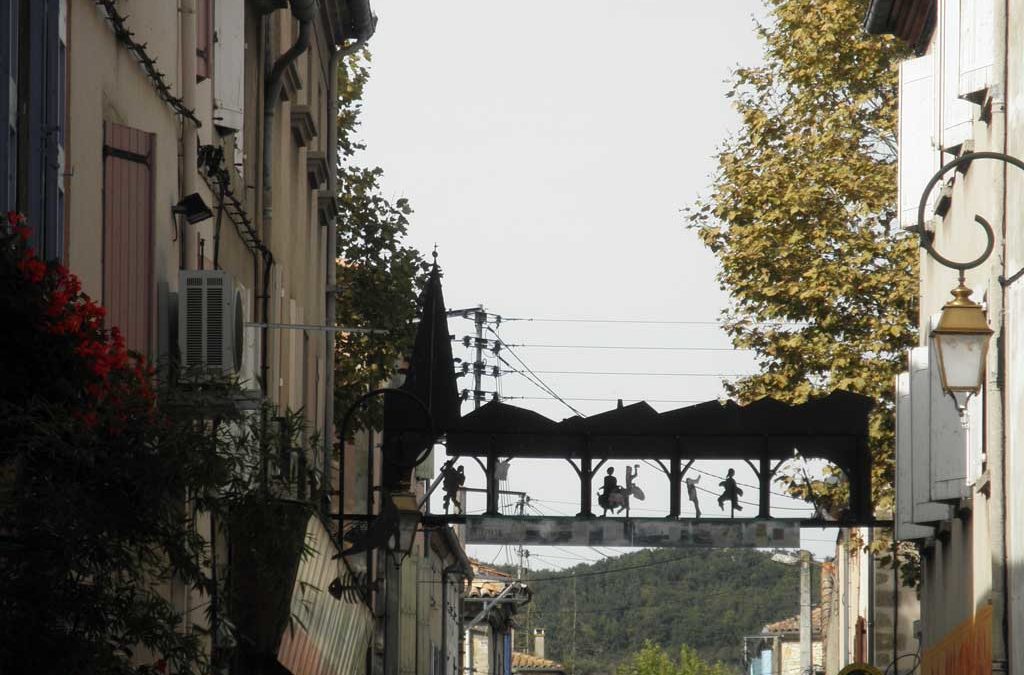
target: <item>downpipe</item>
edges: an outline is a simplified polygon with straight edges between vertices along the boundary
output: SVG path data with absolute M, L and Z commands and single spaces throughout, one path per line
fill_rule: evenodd
M 992 287 L 997 292 L 990 292 L 988 314 L 996 325 L 992 326 L 996 340 L 995 359 L 987 367 L 985 427 L 990 477 L 990 516 L 992 596 L 992 653 L 991 674 L 998 675 L 1009 672 L 1007 634 L 1006 468 L 1005 464 L 1006 446 L 1005 416 L 1006 404 L 1003 377 L 1006 361 L 1005 310 L 1008 290 L 1000 284 Z M 1008 0 L 996 0 L 993 7 L 994 52 L 993 85 L 991 91 L 991 131 L 999 151 L 1005 153 L 1009 150 L 1006 122 L 1008 53 L 1007 48 Z M 1007 223 L 1007 174 L 1010 165 L 1001 163 L 996 175 L 996 230 L 1001 239 L 1001 259 L 998 264 L 1004 267 L 1007 259 L 1006 241 Z M 1021 665 L 1017 664 L 1015 670 L 1019 672 Z
M 309 47 L 312 30 L 312 22 L 316 14 L 317 0 L 291 0 L 292 15 L 300 22 L 299 34 L 295 43 L 272 64 L 264 88 L 263 112 L 262 175 L 262 224 L 264 241 L 269 243 L 272 230 L 273 156 L 273 124 L 283 85 L 284 71 Z M 265 325 L 261 330 L 261 378 L 264 384 L 264 397 L 270 390 L 268 379 L 269 368 L 268 357 L 269 327 L 270 275 L 274 260 L 269 248 L 263 255 L 262 321 Z M 266 22 L 267 30 L 264 38 L 268 46 L 270 38 L 269 22 Z

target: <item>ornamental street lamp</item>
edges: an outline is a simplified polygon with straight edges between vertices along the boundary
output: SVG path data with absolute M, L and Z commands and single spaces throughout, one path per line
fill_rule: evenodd
M 994 331 L 988 326 L 985 312 L 981 305 L 969 299 L 972 292 L 965 284 L 961 275 L 960 284 L 951 292 L 954 298 L 944 306 L 938 323 L 931 333 L 939 362 L 939 369 L 943 390 L 951 395 L 960 414 L 964 415 L 969 397 L 980 392 L 984 382 L 989 340 Z
M 982 254 L 973 260 L 959 262 L 944 257 L 933 247 L 934 235 L 925 228 L 924 217 L 929 195 L 938 182 L 950 171 L 978 159 L 993 159 L 1024 170 L 1024 161 L 1003 153 L 986 151 L 965 154 L 943 165 L 924 188 L 919 204 L 916 229 L 921 247 L 938 263 L 959 272 L 959 283 L 951 292 L 955 298 L 944 305 L 939 322 L 931 334 L 939 361 L 938 365 L 943 390 L 952 397 L 961 416 L 965 414 L 968 399 L 979 392 L 984 384 L 989 340 L 993 332 L 989 327 L 983 306 L 969 299 L 972 292 L 965 284 L 965 272 L 984 263 L 994 250 L 995 237 L 991 225 L 979 214 L 974 219 L 982 228 L 986 237 L 986 247 Z

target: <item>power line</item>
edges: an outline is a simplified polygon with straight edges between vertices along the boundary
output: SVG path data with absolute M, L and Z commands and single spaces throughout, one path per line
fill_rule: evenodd
M 718 321 L 706 320 L 658 320 L 603 318 L 569 318 L 547 317 L 503 317 L 502 321 L 509 322 L 517 321 L 521 322 L 566 323 L 595 323 L 628 324 L 671 325 L 713 326 L 721 327 L 722 323 Z M 755 322 L 764 326 L 787 325 L 798 326 L 803 324 L 799 322 L 775 321 Z
M 500 345 L 505 346 L 507 350 L 520 365 L 535 378 L 542 388 L 580 417 L 585 417 L 585 415 L 575 408 L 561 397 L 549 386 L 518 356 L 514 350 L 508 348 L 503 339 L 496 331 L 488 325 L 486 329 L 496 337 Z M 500 360 L 508 365 L 506 361 L 498 355 Z
M 520 343 L 518 344 L 503 344 L 507 347 L 538 348 L 565 349 L 619 350 L 645 350 L 668 351 L 703 351 L 726 352 L 748 352 L 754 350 L 742 348 L 720 347 L 690 346 L 668 346 L 646 345 L 583 345 L 561 344 Z
M 738 373 L 706 373 L 684 372 L 641 372 L 619 371 L 592 371 L 570 370 L 539 370 L 530 372 L 538 374 L 565 374 L 586 375 L 609 376 L 662 376 L 685 377 L 744 377 L 748 374 Z M 503 372 L 518 372 L 513 370 Z

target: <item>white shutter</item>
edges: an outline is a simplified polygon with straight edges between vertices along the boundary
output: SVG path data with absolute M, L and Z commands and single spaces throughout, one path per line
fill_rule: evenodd
M 909 371 L 898 375 L 896 379 L 896 449 L 895 456 L 896 464 L 895 524 L 895 537 L 899 541 L 921 539 L 933 535 L 932 528 L 915 524 L 913 517 L 913 456 L 912 415 Z
M 955 153 L 964 141 L 972 137 L 974 105 L 960 98 L 960 0 L 939 0 L 939 47 L 940 61 L 938 70 L 939 78 L 941 129 L 940 145 L 944 152 Z
M 980 105 L 991 80 L 993 64 L 993 43 L 994 37 L 993 14 L 993 0 L 960 0 L 959 96 Z
M 898 174 L 898 195 L 900 226 L 905 228 L 916 225 L 918 203 L 926 183 L 940 166 L 940 158 L 934 142 L 936 128 L 935 113 L 934 56 L 927 55 L 902 62 L 899 67 Z M 926 218 L 931 218 L 931 206 L 926 212 Z
M 967 464 L 968 442 L 962 419 L 951 397 L 943 391 L 938 365 L 938 357 L 933 347 L 934 342 L 929 339 L 929 370 L 931 407 L 929 424 L 930 442 L 931 497 L 932 501 L 957 501 L 970 494 L 967 482 Z M 939 314 L 932 317 L 932 329 L 937 322 Z
M 984 448 L 984 390 L 978 394 L 970 398 L 967 405 L 968 426 L 967 439 L 968 446 L 967 451 L 967 485 L 972 488 L 982 474 L 985 455 Z
M 920 524 L 931 524 L 951 518 L 952 512 L 950 507 L 933 501 L 931 497 L 932 474 L 931 467 L 931 370 L 929 363 L 929 351 L 927 347 L 920 347 L 910 350 L 910 379 L 912 443 L 912 466 L 913 522 Z
M 214 7 L 214 76 L 213 80 L 214 96 L 214 118 L 216 126 L 237 131 L 236 145 L 240 147 L 242 143 L 244 100 L 244 0 L 217 0 Z

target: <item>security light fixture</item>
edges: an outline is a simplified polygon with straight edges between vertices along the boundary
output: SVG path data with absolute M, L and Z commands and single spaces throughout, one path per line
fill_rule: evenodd
M 198 193 L 191 193 L 180 200 L 172 209 L 172 213 L 179 215 L 183 215 L 188 223 L 193 225 L 204 221 L 213 217 L 213 213 Z
M 961 415 L 965 414 L 968 398 L 980 391 L 984 383 L 989 340 L 994 331 L 989 327 L 983 306 L 969 299 L 972 291 L 965 285 L 962 274 L 959 285 L 951 291 L 954 298 L 944 306 L 938 323 L 931 333 L 939 363 L 939 369 L 943 390 L 952 396 Z

